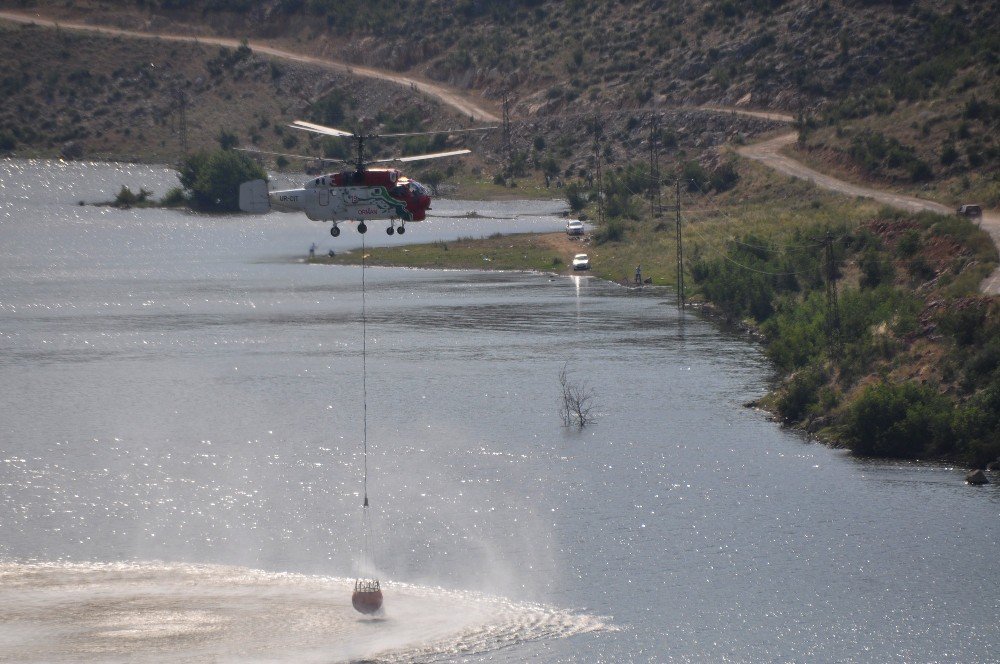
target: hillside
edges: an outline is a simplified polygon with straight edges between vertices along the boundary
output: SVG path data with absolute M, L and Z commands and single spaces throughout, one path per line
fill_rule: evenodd
M 932 194 L 948 204 L 972 198 L 989 206 L 1000 204 L 1000 77 L 1000 17 L 990 2 L 757 1 L 745 3 L 649 0 L 645 2 L 438 0 L 415 0 L 401 12 L 398 3 L 319 0 L 252 3 L 241 0 L 145 0 L 128 5 L 94 0 L 72 3 L 4 0 L 1 7 L 140 30 L 251 39 L 448 84 L 477 95 L 499 110 L 507 93 L 515 125 L 514 148 L 536 166 L 550 156 L 565 173 L 583 165 L 588 141 L 587 118 L 596 114 L 603 118 L 608 162 L 621 165 L 635 158 L 649 134 L 641 109 L 731 105 L 786 111 L 799 117 L 805 130 L 800 148 L 805 157 L 850 177 Z M 728 125 L 720 130 L 684 117 L 663 122 L 665 144 L 708 159 L 702 150 L 761 129 Z M 360 114 L 376 115 L 361 94 L 343 95 L 344 121 L 351 122 L 353 99 Z M 272 92 L 315 102 L 316 90 L 300 81 Z M 501 145 L 496 141 L 485 149 L 495 157 Z

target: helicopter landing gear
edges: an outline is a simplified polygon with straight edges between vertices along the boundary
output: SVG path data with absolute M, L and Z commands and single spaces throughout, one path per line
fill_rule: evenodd
M 330 230 L 330 234 L 334 237 L 338 237 L 339 236 L 341 231 L 340 231 L 339 227 L 335 224 Z
M 395 234 L 396 230 L 393 226 L 389 226 L 386 230 L 387 235 L 391 236 Z
M 361 222 L 358 226 L 358 232 L 362 234 L 366 233 L 367 231 L 367 227 L 365 223 Z
M 397 229 L 396 230 L 397 233 L 401 235 L 405 233 L 405 226 L 401 224 L 399 228 Z

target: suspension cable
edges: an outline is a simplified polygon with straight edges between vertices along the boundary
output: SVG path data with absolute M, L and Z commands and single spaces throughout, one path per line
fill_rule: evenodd
M 366 286 L 365 282 L 366 260 L 365 237 L 362 233 L 362 352 L 363 396 L 363 460 L 364 476 L 363 483 L 364 509 L 369 506 L 367 487 L 368 472 L 367 465 L 368 450 L 367 445 L 367 390 L 366 345 L 367 341 L 366 322 Z
M 367 319 L 366 296 L 366 246 L 364 233 L 362 236 L 362 357 L 363 407 L 363 505 L 362 509 L 363 545 L 360 576 L 367 579 L 374 575 L 376 566 L 367 488 L 368 476 L 367 411 Z

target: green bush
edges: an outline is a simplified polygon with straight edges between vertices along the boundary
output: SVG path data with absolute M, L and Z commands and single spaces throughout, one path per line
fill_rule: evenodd
M 239 187 L 243 182 L 258 179 L 267 179 L 267 173 L 248 156 L 241 152 L 230 150 L 219 150 L 211 153 L 202 151 L 191 155 L 182 162 L 179 172 L 179 178 L 182 185 L 190 194 L 191 205 L 199 209 L 219 212 L 230 211 L 238 211 Z
M 570 182 L 565 188 L 565 193 L 569 206 L 573 212 L 577 212 L 583 209 L 587 203 L 587 197 L 583 186 L 576 182 Z
M 949 142 L 944 145 L 940 157 L 940 163 L 943 165 L 948 166 L 954 163 L 959 158 L 959 154 L 954 144 Z
M 216 137 L 221 149 L 226 150 L 234 148 L 239 142 L 238 136 L 235 133 L 229 132 L 224 129 L 220 129 L 220 134 Z
M 180 207 L 186 205 L 188 201 L 181 187 L 174 187 L 167 191 L 167 192 L 161 200 L 161 204 L 167 207 Z
M 905 232 L 900 238 L 896 248 L 899 255 L 905 257 L 911 257 L 919 251 L 922 246 L 922 239 L 919 231 L 912 229 Z
M 686 184 L 687 190 L 691 192 L 704 191 L 709 180 L 709 176 L 706 170 L 696 161 L 687 161 L 682 170 L 681 178 Z
M 850 449 L 856 454 L 866 456 L 913 458 L 946 452 L 953 444 L 952 424 L 953 408 L 949 400 L 928 387 L 909 382 L 898 384 L 880 382 L 867 387 L 859 398 L 847 409 L 845 432 Z
M 727 163 L 720 165 L 712 174 L 710 180 L 711 187 L 718 192 L 723 192 L 728 190 L 735 186 L 739 179 L 739 175 L 732 163 Z
M 816 362 L 822 357 L 828 344 L 827 337 L 827 309 L 825 296 L 822 292 L 814 291 L 802 303 L 792 299 L 781 300 L 777 308 L 777 313 L 762 326 L 768 340 L 766 351 L 769 357 L 781 368 L 789 372 Z
M 797 422 L 803 419 L 812 406 L 818 402 L 820 389 L 826 384 L 828 378 L 824 371 L 817 367 L 809 367 L 794 374 L 781 390 L 776 406 L 779 414 L 786 422 Z
M 860 281 L 861 288 L 872 288 L 892 282 L 894 275 L 893 265 L 886 259 L 884 254 L 873 247 L 868 247 L 862 255 L 859 261 L 859 267 L 862 273 Z
M 985 389 L 981 391 L 956 410 L 953 420 L 953 430 L 960 445 L 959 449 L 960 455 L 973 467 L 983 467 L 988 463 L 1000 459 L 1000 376 Z
M 141 187 L 138 194 L 131 191 L 127 186 L 123 185 L 112 203 L 113 207 L 124 208 L 129 208 L 138 205 L 142 205 L 148 202 L 153 193 Z
M 989 303 L 984 300 L 965 302 L 957 307 L 954 302 L 942 309 L 938 316 L 938 323 L 942 331 L 950 335 L 959 346 L 969 346 L 981 340 L 981 336 L 986 320 Z

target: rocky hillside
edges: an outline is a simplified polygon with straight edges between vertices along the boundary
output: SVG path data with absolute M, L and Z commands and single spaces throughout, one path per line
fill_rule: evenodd
M 652 0 L 625 2 L 594 0 L 414 0 L 405 4 L 356 0 L 140 0 L 130 3 L 95 0 L 67 3 L 45 0 L 0 0 L 1 7 L 142 30 L 261 39 L 293 49 L 444 82 L 491 100 L 498 109 L 507 94 L 512 117 L 534 124 L 517 133 L 525 157 L 537 161 L 528 148 L 540 135 L 543 142 L 581 143 L 573 128 L 598 113 L 610 124 L 609 158 L 628 159 L 645 130 L 636 119 L 639 109 L 717 104 L 781 110 L 798 116 L 806 132 L 801 147 L 813 158 L 860 178 L 938 191 L 943 198 L 960 199 L 979 196 L 986 205 L 1000 202 L 1000 143 L 1000 15 L 990 1 L 764 0 Z M 688 132 L 712 128 L 667 122 L 665 126 L 682 142 Z M 308 86 L 306 90 L 285 87 L 272 93 L 303 97 L 316 96 Z M 562 167 L 571 171 L 580 165 L 584 150 L 576 150 Z M 727 126 L 726 133 L 754 132 L 758 127 Z M 622 111 L 634 115 L 618 121 Z
M 86 0 L 70 4 L 51 0 L 1 0 L 0 6 L 133 29 L 262 39 L 297 50 L 429 78 L 475 92 L 499 106 L 508 94 L 512 117 L 558 125 L 559 132 L 542 132 L 542 141 L 577 139 L 569 125 L 585 115 L 659 106 L 734 105 L 787 111 L 798 116 L 806 133 L 801 147 L 818 160 L 861 178 L 938 190 L 942 197 L 958 199 L 979 195 L 987 205 L 1000 203 L 1000 76 L 1000 14 L 989 0 L 829 0 L 819 3 L 808 0 L 652 0 L 625 2 L 594 0 L 416 0 L 406 3 L 353 0 L 136 0 L 132 3 Z M 627 158 L 631 148 L 615 140 L 610 157 Z M 287 86 L 271 92 L 296 97 L 316 94 Z M 642 140 L 634 119 L 624 130 L 633 141 Z M 20 84 L 8 76 L 4 91 L 8 93 Z M 538 125 L 519 133 L 534 141 Z M 729 133 L 755 129 L 729 126 Z
M 400 86 L 322 71 L 321 77 L 313 67 L 258 58 L 249 50 L 103 36 L 41 27 L 0 23 L 0 59 L 8 65 L 0 74 L 0 150 L 19 155 L 174 162 L 181 154 L 185 141 L 190 151 L 223 143 L 254 144 L 269 150 L 317 155 L 326 152 L 346 156 L 345 146 L 327 146 L 285 126 L 292 118 L 303 117 L 325 122 L 338 122 L 356 109 L 390 127 L 413 128 L 446 114 L 435 101 L 414 96 Z
M 994 78 L 1000 34 L 1000 21 L 992 2 L 842 0 L 825 2 L 769 0 L 735 1 L 652 0 L 614 3 L 595 0 L 415 0 L 406 4 L 352 0 L 271 0 L 263 3 L 240 0 L 139 0 L 123 13 L 121 3 L 92 0 L 68 4 L 40 0 L 36 2 L 1 2 L 8 7 L 26 6 L 128 27 L 295 41 L 319 52 L 361 64 L 422 73 L 433 79 L 483 91 L 486 97 L 499 100 L 505 88 L 515 93 L 523 110 L 554 109 L 582 99 L 622 106 L 645 105 L 656 99 L 670 104 L 735 103 L 749 95 L 754 106 L 797 111 L 816 111 L 832 104 L 863 112 L 871 88 L 885 86 L 896 96 L 918 99 L 963 71 L 984 69 Z
M 225 144 L 252 145 L 267 151 L 340 158 L 349 156 L 349 144 L 292 131 L 285 125 L 295 117 L 331 125 L 394 132 L 467 125 L 469 119 L 406 87 L 291 61 L 262 57 L 248 47 L 228 48 L 195 43 L 127 38 L 36 25 L 0 24 L 0 57 L 12 64 L 0 78 L 5 103 L 0 109 L 0 150 L 20 156 L 61 156 L 66 158 L 131 159 L 174 163 L 184 151 Z M 594 113 L 581 111 L 537 115 L 515 122 L 511 139 L 516 177 L 539 171 L 567 179 L 589 177 L 593 168 L 593 135 L 595 116 L 600 118 L 602 160 L 607 167 L 620 167 L 647 156 L 650 130 L 643 112 Z M 781 125 L 773 121 L 675 108 L 664 111 L 656 137 L 662 147 L 665 171 L 670 172 L 679 161 L 700 157 L 713 169 L 720 160 L 717 148 L 731 141 L 743 141 Z M 475 149 L 476 158 L 462 161 L 492 177 L 504 162 L 501 132 L 461 137 L 461 144 Z M 427 138 L 412 138 L 400 144 L 370 146 L 377 151 L 409 154 L 446 147 Z M 423 176 L 439 166 L 416 166 L 413 170 Z M 291 160 L 287 167 L 300 170 L 302 160 Z

